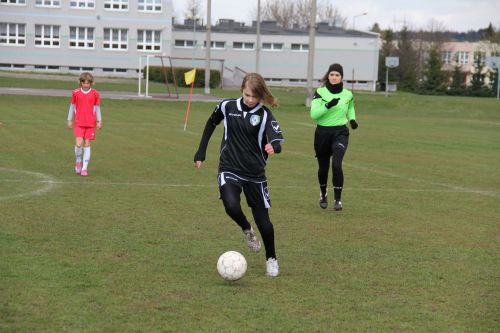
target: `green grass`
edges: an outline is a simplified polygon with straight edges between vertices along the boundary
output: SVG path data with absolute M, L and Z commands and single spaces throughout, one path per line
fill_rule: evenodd
M 275 227 L 277 252 L 282 272 L 277 279 L 266 278 L 264 253 L 250 253 L 237 226 L 225 215 L 215 183 L 221 127 L 214 133 L 203 169 L 194 169 L 192 159 L 204 126 L 214 103 L 193 103 L 187 131 L 182 131 L 186 102 L 102 100 L 103 126 L 92 146 L 92 158 L 87 179 L 73 174 L 73 134 L 65 127 L 69 98 L 0 95 L 0 332 L 495 332 L 500 326 L 500 171 L 500 104 L 493 99 L 422 96 L 400 93 L 390 96 L 356 93 L 357 116 L 360 127 L 351 136 L 345 162 L 344 211 L 319 210 L 313 142 L 314 127 L 303 104 L 304 94 L 275 89 L 281 105 L 275 112 L 286 138 L 282 154 L 270 158 L 268 173 L 273 208 L 269 211 Z M 241 281 L 226 283 L 216 273 L 216 258 L 229 248 L 242 252 L 248 260 L 248 273 Z M 213 91 L 216 96 L 236 96 L 238 92 Z

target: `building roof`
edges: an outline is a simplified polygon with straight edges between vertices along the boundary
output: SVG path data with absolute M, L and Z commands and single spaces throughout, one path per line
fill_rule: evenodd
M 377 33 L 352 30 L 346 30 L 342 28 L 330 25 L 328 22 L 321 22 L 316 24 L 316 36 L 323 36 L 352 37 L 371 38 L 378 37 Z M 252 26 L 246 26 L 244 23 L 235 21 L 232 19 L 220 19 L 215 26 L 211 26 L 211 31 L 217 33 L 248 34 L 256 34 L 256 21 L 253 21 Z M 260 33 L 263 35 L 308 35 L 309 33 L 308 29 L 299 27 L 297 26 L 293 28 L 285 28 L 278 25 L 278 22 L 274 21 L 261 21 L 260 26 Z M 202 24 L 197 19 L 195 28 L 192 19 L 186 19 L 183 24 L 173 24 L 173 31 L 191 31 L 195 30 L 201 32 L 206 31 L 206 26 Z

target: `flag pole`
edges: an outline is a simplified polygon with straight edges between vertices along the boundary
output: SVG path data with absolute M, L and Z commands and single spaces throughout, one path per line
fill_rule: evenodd
M 184 130 L 185 132 L 186 130 L 188 119 L 190 108 L 191 101 L 193 89 L 194 87 L 194 79 L 193 82 L 192 81 L 188 97 L 188 103 L 185 117 Z

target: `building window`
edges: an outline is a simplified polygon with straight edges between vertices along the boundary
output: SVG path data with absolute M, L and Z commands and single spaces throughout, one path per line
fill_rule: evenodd
M 35 69 L 44 70 L 59 70 L 60 67 L 58 66 L 42 65 L 35 65 L 34 67 Z
M 469 53 L 464 51 L 460 51 L 456 53 L 457 59 L 457 63 L 461 65 L 462 64 L 468 64 L 469 62 Z
M 292 43 L 291 45 L 291 49 L 292 51 L 301 52 L 307 52 L 309 49 L 309 45 L 307 44 L 298 44 Z
M 71 0 L 70 2 L 70 6 L 71 8 L 86 9 L 94 9 L 95 7 L 95 0 Z
M 26 5 L 26 0 L 0 0 L 0 4 L 17 5 Z
M 103 68 L 102 71 L 104 72 L 113 73 L 111 72 L 122 73 L 126 73 L 128 70 L 124 68 Z
M 109 50 L 128 50 L 128 29 L 108 28 L 104 28 L 103 48 Z
M 71 49 L 72 48 L 94 49 L 94 28 L 90 27 L 70 27 L 70 36 L 69 40 Z
M 441 52 L 441 59 L 443 64 L 451 64 L 451 51 L 445 51 Z
M 263 43 L 262 46 L 262 50 L 271 51 L 282 51 L 283 49 L 283 43 Z
M 60 47 L 60 36 L 59 32 L 60 30 L 60 26 L 46 25 L 35 25 L 35 46 L 46 47 Z
M 224 49 L 225 47 L 225 42 L 223 41 L 211 41 L 211 49 Z M 206 48 L 206 41 L 204 41 L 204 46 L 202 47 Z
M 479 59 L 479 61 L 480 65 L 483 66 L 485 65 L 486 55 L 486 53 L 484 52 L 477 51 L 473 53 L 474 60 L 474 64 L 476 64 Z
M 127 0 L 105 0 L 104 3 L 104 8 L 110 10 L 124 11 L 128 10 L 129 6 L 129 1 Z
M 254 43 L 250 42 L 233 42 L 233 49 L 236 50 L 254 50 Z
M 162 10 L 162 0 L 138 0 L 138 11 L 155 12 L 161 12 Z
M 193 40 L 175 40 L 174 45 L 175 47 L 182 48 L 193 48 L 193 44 L 194 46 L 195 44 Z
M 5 45 L 25 45 L 26 41 L 25 24 L 11 23 L 0 23 L 0 44 Z
M 137 39 L 137 50 L 142 51 L 161 51 L 161 31 L 157 30 L 138 30 Z
M 35 6 L 40 7 L 61 7 L 61 1 L 59 0 L 36 0 L 35 2 Z

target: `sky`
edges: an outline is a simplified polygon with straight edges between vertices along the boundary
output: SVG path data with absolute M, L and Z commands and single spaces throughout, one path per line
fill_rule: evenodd
M 465 32 L 471 30 L 476 30 L 487 27 L 491 21 L 496 30 L 500 29 L 500 0 L 375 0 L 353 0 L 347 1 L 325 0 L 317 0 L 318 5 L 328 1 L 339 10 L 341 15 L 348 19 L 348 27 L 352 28 L 353 20 L 357 30 L 369 30 L 376 21 L 382 29 L 400 30 L 405 23 L 412 30 L 428 30 L 433 24 L 446 30 Z M 256 18 L 257 0 L 211 0 L 212 6 L 212 26 L 218 19 L 225 18 L 231 19 L 251 25 L 251 21 Z M 187 9 L 187 3 L 191 0 L 172 0 L 175 16 L 178 23 L 182 22 Z M 206 0 L 198 0 L 202 7 L 203 18 L 206 23 Z M 261 0 L 261 5 L 267 0 Z

